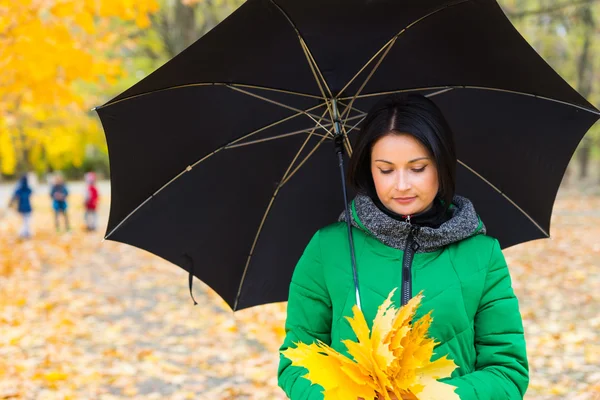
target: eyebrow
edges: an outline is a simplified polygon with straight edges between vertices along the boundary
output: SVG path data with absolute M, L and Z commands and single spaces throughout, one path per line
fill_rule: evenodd
M 408 163 L 413 163 L 422 160 L 428 160 L 431 158 L 429 157 L 421 157 L 419 158 L 418 158 L 408 161 Z M 383 162 L 388 164 L 393 165 L 393 163 L 389 161 L 381 159 L 378 159 L 374 161 L 376 161 Z

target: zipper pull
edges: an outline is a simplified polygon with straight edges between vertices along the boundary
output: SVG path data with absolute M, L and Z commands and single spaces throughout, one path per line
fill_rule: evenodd
M 413 250 L 415 253 L 419 250 L 420 246 L 416 239 L 416 237 L 420 230 L 420 227 L 415 225 L 410 227 L 410 234 L 412 237 L 412 242 L 411 246 Z
M 410 226 L 411 222 L 411 217 L 412 216 L 408 215 L 406 217 L 406 221 Z
M 415 240 L 412 244 L 412 248 L 415 253 L 420 249 L 420 247 L 419 243 Z

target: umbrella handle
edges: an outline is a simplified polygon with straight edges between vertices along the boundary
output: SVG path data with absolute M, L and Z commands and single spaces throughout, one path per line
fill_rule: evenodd
M 357 273 L 355 251 L 352 233 L 351 218 L 348 204 L 348 200 L 343 157 L 343 134 L 337 134 L 334 139 L 335 147 L 338 158 L 338 164 L 340 169 L 344 204 L 345 206 L 345 218 L 347 227 L 348 239 L 350 250 L 354 284 L 355 288 L 356 304 L 361 311 L 361 306 Z

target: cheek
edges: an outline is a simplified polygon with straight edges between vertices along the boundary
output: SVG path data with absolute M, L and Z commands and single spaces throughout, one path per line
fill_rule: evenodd
M 393 182 L 391 176 L 394 174 L 387 175 L 383 175 L 377 170 L 372 171 L 372 175 L 376 191 L 379 195 L 387 193 L 389 190 L 389 188 L 392 184 L 389 182 Z
M 381 175 L 379 174 L 374 170 L 372 170 L 372 178 L 377 192 L 380 192 L 380 187 L 382 186 L 381 179 Z
M 439 187 L 439 182 L 437 172 L 434 171 L 434 172 L 427 174 L 423 177 L 422 186 L 423 191 L 426 192 L 432 196 L 434 196 L 437 194 Z

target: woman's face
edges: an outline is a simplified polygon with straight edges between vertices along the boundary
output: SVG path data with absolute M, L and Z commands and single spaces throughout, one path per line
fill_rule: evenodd
M 428 210 L 431 206 L 438 192 L 439 184 L 437 168 L 434 159 L 425 146 L 411 135 L 390 133 L 376 141 L 371 150 L 371 171 L 377 194 L 380 200 L 389 210 L 402 215 L 412 215 Z

